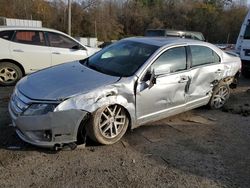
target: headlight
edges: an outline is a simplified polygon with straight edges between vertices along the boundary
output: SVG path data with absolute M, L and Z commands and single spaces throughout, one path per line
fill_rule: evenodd
M 28 107 L 28 109 L 24 111 L 23 115 L 27 116 L 36 115 L 43 115 L 48 113 L 49 112 L 53 112 L 55 108 L 58 105 L 56 104 L 32 104 L 32 105 Z

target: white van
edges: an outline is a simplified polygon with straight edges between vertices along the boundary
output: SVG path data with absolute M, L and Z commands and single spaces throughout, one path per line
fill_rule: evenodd
M 241 28 L 236 45 L 236 52 L 239 54 L 242 61 L 242 74 L 246 77 L 250 77 L 250 9 L 248 13 L 249 14 L 247 14 L 243 23 L 241 27 Z
M 0 26 L 0 85 L 12 85 L 16 83 L 19 79 L 25 75 L 48 67 L 67 62 L 77 60 L 84 59 L 100 50 L 101 49 L 96 48 L 92 48 L 84 45 L 79 42 L 75 39 L 66 34 L 56 30 L 46 28 L 38 27 L 34 28 L 28 27 L 14 27 Z

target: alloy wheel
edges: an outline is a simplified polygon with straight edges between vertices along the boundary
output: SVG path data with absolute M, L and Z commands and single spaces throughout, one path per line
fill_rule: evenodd
M 5 67 L 1 69 L 0 70 L 0 82 L 6 83 L 15 82 L 17 80 L 18 76 L 16 70 L 10 67 Z
M 230 95 L 228 87 L 224 86 L 221 86 L 214 95 L 213 94 L 212 100 L 211 102 L 213 106 L 217 109 L 221 108 L 226 102 L 226 101 L 229 97 L 229 93 Z
M 99 123 L 99 129 L 101 134 L 106 138 L 110 139 L 114 138 L 118 135 L 120 134 L 123 129 L 124 126 L 126 126 L 126 114 L 124 110 L 121 106 L 117 105 L 112 105 L 107 107 L 106 107 L 101 114 L 100 120 Z

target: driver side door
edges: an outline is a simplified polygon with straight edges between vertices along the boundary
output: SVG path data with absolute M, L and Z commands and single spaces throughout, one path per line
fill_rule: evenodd
M 187 55 L 187 50 L 185 46 L 179 46 L 167 50 L 160 55 L 154 62 L 147 71 L 147 73 L 142 78 L 137 87 L 136 100 L 136 110 L 137 122 L 139 125 L 147 122 L 161 119 L 166 117 L 172 115 L 182 112 L 185 108 L 185 92 L 187 85 L 189 81 L 189 77 Z M 155 72 L 154 78 L 152 80 L 152 72 Z M 148 74 L 151 74 L 151 80 L 147 79 L 149 78 Z M 152 84 L 151 82 L 155 82 Z

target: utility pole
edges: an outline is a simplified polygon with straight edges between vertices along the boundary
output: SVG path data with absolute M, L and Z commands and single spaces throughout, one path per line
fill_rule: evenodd
M 230 35 L 230 33 L 228 33 L 227 40 L 227 45 L 229 43 Z
M 96 19 L 94 23 L 95 23 L 95 36 L 97 39 L 97 26 Z
M 68 34 L 71 35 L 71 0 L 68 0 Z

